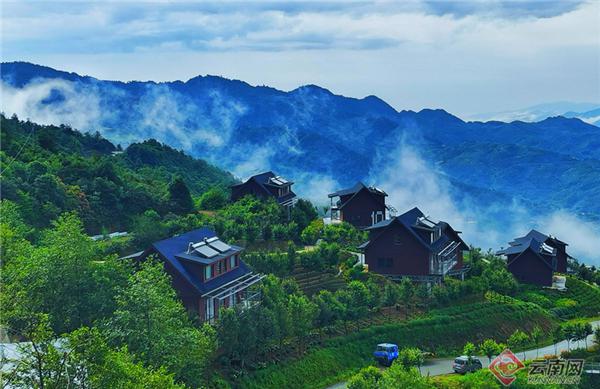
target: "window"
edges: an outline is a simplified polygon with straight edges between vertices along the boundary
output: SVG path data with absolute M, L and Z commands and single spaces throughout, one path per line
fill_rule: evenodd
M 233 268 L 236 267 L 236 255 L 232 255 L 234 256 L 229 257 L 229 266 L 231 270 Z
M 207 280 L 211 278 L 212 276 L 212 270 L 211 266 L 206 266 L 205 269 L 205 279 Z
M 391 268 L 393 263 L 392 258 L 378 258 L 378 267 L 383 268 Z
M 221 274 L 224 273 L 225 269 L 224 261 L 220 260 L 222 261 L 218 261 L 217 266 L 217 274 Z

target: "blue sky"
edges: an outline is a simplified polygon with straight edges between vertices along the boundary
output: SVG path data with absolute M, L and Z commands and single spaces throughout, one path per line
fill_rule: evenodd
M 2 57 L 3 61 L 24 60 L 106 79 L 133 80 L 184 80 L 199 74 L 211 74 L 240 79 L 256 85 L 270 85 L 287 91 L 304 84 L 318 84 L 340 94 L 358 97 L 373 94 L 383 98 L 397 109 L 443 108 L 462 116 L 515 109 L 552 101 L 600 102 L 600 1 L 417 1 L 401 2 L 214 2 L 51 2 L 2 2 Z

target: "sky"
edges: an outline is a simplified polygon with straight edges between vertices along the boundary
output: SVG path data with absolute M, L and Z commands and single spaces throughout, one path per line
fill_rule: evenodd
M 338 94 L 355 97 L 378 95 L 397 109 L 441 108 L 465 118 L 484 112 L 501 112 L 553 101 L 600 103 L 600 1 L 416 1 L 385 1 L 363 2 L 199 2 L 163 1 L 159 2 L 3 1 L 1 23 L 2 61 L 27 61 L 105 79 L 128 80 L 186 80 L 197 75 L 209 74 L 244 80 L 254 85 L 267 85 L 288 91 L 304 84 L 318 84 Z

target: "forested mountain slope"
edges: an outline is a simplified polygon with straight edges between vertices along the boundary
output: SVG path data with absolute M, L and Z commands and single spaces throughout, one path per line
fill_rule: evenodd
M 88 232 L 95 233 L 128 229 L 133 217 L 151 209 L 163 214 L 180 212 L 181 208 L 169 191 L 169 187 L 182 180 L 192 196 L 201 194 L 211 187 L 226 187 L 234 181 L 232 175 L 209 164 L 153 140 L 132 144 L 123 151 L 98 134 L 81 133 L 66 126 L 46 126 L 1 115 L 2 164 L 2 198 L 17 203 L 25 220 L 35 227 L 46 227 L 64 211 L 76 211 L 82 219 Z

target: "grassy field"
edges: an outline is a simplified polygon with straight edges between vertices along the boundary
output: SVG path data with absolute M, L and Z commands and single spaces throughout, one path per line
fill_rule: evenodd
M 374 326 L 357 331 L 347 336 L 342 336 L 326 340 L 320 347 L 315 347 L 300 359 L 286 361 L 278 364 L 273 364 L 250 373 L 234 383 L 236 387 L 247 388 L 314 388 L 323 387 L 345 379 L 361 368 L 372 363 L 372 349 L 379 342 L 392 342 L 404 346 L 417 346 L 424 350 L 433 352 L 438 356 L 453 355 L 461 350 L 466 341 L 476 342 L 490 337 L 503 341 L 516 329 L 529 331 L 537 324 L 548 333 L 555 324 L 550 316 L 537 305 L 522 302 L 502 303 L 484 301 L 476 303 L 433 310 L 424 316 L 407 321 Z

